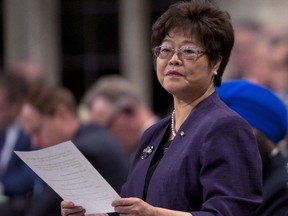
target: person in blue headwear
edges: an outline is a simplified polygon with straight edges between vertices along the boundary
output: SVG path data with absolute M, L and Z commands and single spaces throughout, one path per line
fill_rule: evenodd
M 263 201 L 259 208 L 256 211 L 255 216 L 281 216 L 288 215 L 288 189 L 287 184 L 288 180 L 288 176 L 286 167 L 288 159 L 282 155 L 277 147 L 277 144 L 284 139 L 287 134 L 287 111 L 285 105 L 273 92 L 262 86 L 250 82 L 243 79 L 238 80 L 232 80 L 224 82 L 220 88 L 215 88 L 220 98 L 233 110 L 245 119 L 253 128 L 255 134 L 262 159 L 263 169 Z

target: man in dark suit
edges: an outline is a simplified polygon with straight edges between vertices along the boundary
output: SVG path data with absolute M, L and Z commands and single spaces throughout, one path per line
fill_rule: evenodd
M 55 145 L 62 142 L 71 140 L 88 160 L 117 192 L 120 192 L 122 185 L 126 179 L 130 163 L 128 156 L 112 136 L 103 128 L 97 125 L 91 124 L 84 125 L 79 120 L 77 116 L 77 110 L 76 101 L 72 93 L 66 88 L 59 86 L 53 86 L 39 83 L 39 86 L 35 86 L 36 91 L 32 89 L 28 95 L 21 110 L 21 120 L 25 132 L 30 136 L 32 145 L 36 148 L 43 148 Z M 50 216 L 59 216 L 61 212 L 59 203 L 63 200 L 45 183 L 38 181 L 36 185 L 38 189 L 35 193 L 27 210 L 25 215 L 29 216 L 33 215 Z
M 13 208 L 18 213 L 18 207 L 21 209 L 32 192 L 36 176 L 30 168 L 19 158 L 12 152 L 16 150 L 22 151 L 31 150 L 30 140 L 24 133 L 18 117 L 19 117 L 19 113 L 22 103 L 23 97 L 26 91 L 26 86 L 22 79 L 16 77 L 10 74 L 0 74 L 0 132 L 1 136 L 0 151 L 0 193 L 2 197 L 5 197 L 0 204 L 0 209 L 1 215 L 5 216 L 5 209 Z M 15 212 L 14 216 L 18 215 Z

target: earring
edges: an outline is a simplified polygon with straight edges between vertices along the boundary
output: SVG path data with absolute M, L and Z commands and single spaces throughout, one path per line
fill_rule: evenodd
M 217 75 L 219 73 L 216 71 L 214 71 L 214 75 Z

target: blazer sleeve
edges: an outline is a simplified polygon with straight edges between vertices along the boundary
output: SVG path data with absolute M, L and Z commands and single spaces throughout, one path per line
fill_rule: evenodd
M 203 199 L 202 211 L 198 211 L 190 212 L 195 216 L 204 216 L 227 215 L 236 216 L 251 215 L 262 201 L 262 166 L 259 152 L 257 144 L 251 128 L 247 123 L 240 118 L 236 117 L 232 119 L 228 118 L 217 121 L 209 127 L 208 132 L 201 151 L 201 162 L 200 181 L 203 186 Z

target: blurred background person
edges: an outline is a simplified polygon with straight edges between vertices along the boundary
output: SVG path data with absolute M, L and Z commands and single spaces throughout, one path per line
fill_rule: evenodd
M 35 62 L 31 60 L 25 59 L 21 60 L 18 60 L 13 63 L 10 68 L 11 73 L 15 74 L 15 75 L 20 77 L 25 80 L 26 80 L 27 83 L 33 84 L 33 83 L 41 81 L 45 79 L 44 73 L 41 67 Z
M 287 106 L 288 102 L 288 47 L 288 32 L 282 29 L 263 23 L 256 22 L 252 20 L 246 20 L 238 23 L 235 26 L 235 44 L 231 54 L 231 58 L 227 70 L 227 76 L 224 78 L 228 80 L 230 79 L 243 78 L 250 81 L 264 86 L 276 93 L 284 101 Z
M 133 154 L 142 135 L 145 130 L 157 121 L 157 117 L 149 107 L 144 102 L 141 98 L 137 88 L 129 80 L 122 76 L 118 75 L 107 75 L 98 79 L 87 92 L 84 96 L 83 101 L 83 106 L 88 108 L 91 122 L 103 125 L 114 135 L 129 155 L 133 156 Z
M 225 79 L 244 78 L 251 81 L 255 83 L 262 84 L 266 83 L 267 74 L 270 72 L 269 63 L 268 59 L 269 59 L 268 51 L 269 51 L 268 39 L 267 35 L 263 34 L 262 29 L 263 28 L 262 24 L 252 20 L 244 20 L 236 24 L 234 29 L 235 33 L 235 42 L 234 46 L 232 50 L 230 60 L 227 69 L 227 73 Z
M 91 124 L 81 124 L 77 116 L 77 108 L 76 101 L 73 94 L 67 89 L 61 86 L 49 85 L 43 83 L 39 83 L 35 85 L 27 97 L 21 110 L 21 122 L 23 123 L 24 131 L 30 136 L 32 145 L 36 148 L 45 148 L 66 141 L 71 140 L 90 162 L 117 192 L 119 192 L 126 178 L 129 166 L 129 161 L 127 156 L 113 137 L 103 128 L 99 126 Z M 25 215 L 29 216 L 33 215 L 50 216 L 60 216 L 60 207 L 59 203 L 61 199 L 46 183 L 38 184 L 40 190 L 36 191 Z
M 33 189 L 34 181 L 36 177 L 35 173 L 12 151 L 24 151 L 31 150 L 30 140 L 24 133 L 19 118 L 19 114 L 27 88 L 26 83 L 21 79 L 11 74 L 0 73 L 0 131 L 1 135 L 0 140 L 0 194 L 7 198 L 0 205 L 1 216 L 6 216 L 6 208 L 9 214 L 11 208 L 15 211 L 13 215 L 17 215 L 18 207 L 21 209 L 26 203 L 26 201 L 32 193 Z
M 228 79 L 235 79 L 243 77 L 243 73 L 248 69 L 251 63 L 250 64 L 251 55 L 251 51 L 253 54 L 254 50 L 253 48 L 258 39 L 257 32 L 259 28 L 259 24 L 249 21 L 244 21 L 238 23 L 234 25 L 234 29 L 235 39 L 234 45 L 232 50 L 231 53 L 230 59 L 226 69 L 227 73 L 228 74 L 225 74 L 223 78 Z
M 270 67 L 270 71 L 269 75 L 267 79 L 267 87 L 277 94 L 284 102 L 288 108 L 288 32 L 279 35 L 271 38 L 269 42 L 270 42 L 269 57 Z
M 288 213 L 288 187 L 287 185 L 288 181 L 287 166 L 288 158 L 281 154 L 277 144 L 285 138 L 287 131 L 287 110 L 282 100 L 275 94 L 267 88 L 242 79 L 223 82 L 222 87 L 216 88 L 217 92 L 222 100 L 233 110 L 246 120 L 253 128 L 255 133 L 262 160 L 263 170 L 263 202 L 257 210 L 255 216 L 283 216 Z

